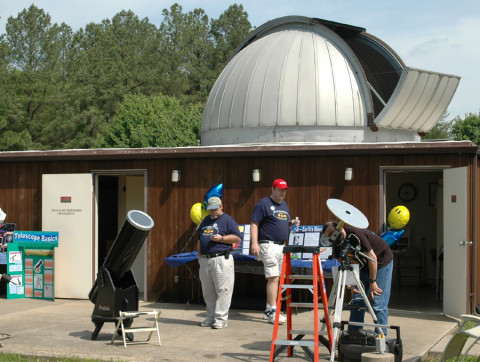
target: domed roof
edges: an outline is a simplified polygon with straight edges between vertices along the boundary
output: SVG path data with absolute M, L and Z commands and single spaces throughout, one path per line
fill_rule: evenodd
M 285 17 L 266 23 L 249 35 L 234 53 L 231 59 L 218 78 L 209 96 L 202 121 L 202 145 L 236 144 L 243 143 L 316 142 L 363 142 L 390 141 L 412 141 L 420 139 L 416 131 L 400 128 L 378 128 L 373 121 L 374 115 L 380 113 L 393 93 L 403 71 L 403 63 L 395 53 L 379 40 L 365 33 L 365 29 L 321 20 L 302 17 Z

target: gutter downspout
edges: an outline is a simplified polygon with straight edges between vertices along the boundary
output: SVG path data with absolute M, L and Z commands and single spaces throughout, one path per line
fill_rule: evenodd
M 473 170 L 472 181 L 473 185 L 472 190 L 472 201 L 473 199 L 472 208 L 472 238 L 473 244 L 471 267 L 471 274 L 472 278 L 471 283 L 471 294 L 473 303 L 471 306 L 471 313 L 475 314 L 477 306 L 479 302 L 477 298 L 477 289 L 476 291 L 477 279 L 476 271 L 477 251 L 478 248 L 477 241 L 477 187 L 478 189 L 477 180 L 478 154 L 476 152 L 473 156 Z

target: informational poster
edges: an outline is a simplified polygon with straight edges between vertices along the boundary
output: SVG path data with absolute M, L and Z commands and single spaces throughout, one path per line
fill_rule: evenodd
M 8 247 L 7 256 L 7 272 L 12 278 L 7 287 L 7 298 L 11 299 L 24 298 L 25 294 L 24 280 L 23 253 L 18 244 L 10 243 Z
M 289 236 L 288 245 L 292 245 L 311 246 L 320 247 L 320 260 L 327 260 L 332 254 L 332 247 L 325 247 L 320 245 L 320 236 L 322 235 L 322 231 L 323 225 L 306 225 L 304 226 L 299 226 L 297 230 L 292 231 Z M 314 256 L 310 253 L 292 253 L 290 258 L 294 259 L 311 260 Z
M 250 241 L 250 224 L 240 224 L 239 226 L 239 230 L 241 235 L 241 239 L 240 242 L 233 244 L 233 248 L 232 253 L 247 255 L 249 255 Z
M 29 247 L 25 249 L 25 297 L 29 298 L 48 299 L 54 299 L 54 279 L 53 275 L 54 265 L 54 248 L 44 248 L 42 249 Z
M 54 300 L 54 249 L 58 244 L 58 232 L 24 231 L 15 231 L 13 242 L 8 245 L 8 262 L 7 267 L 8 273 L 12 276 L 12 280 L 9 284 L 7 290 L 7 298 L 33 298 Z
M 299 226 L 297 230 L 290 232 L 289 236 L 288 245 L 315 246 L 320 248 L 320 260 L 326 260 L 332 253 L 332 247 L 322 247 L 320 244 L 320 238 L 323 225 L 307 225 L 305 226 Z M 233 245 L 233 253 L 249 255 L 250 241 L 250 224 L 240 224 L 239 229 L 242 237 L 241 241 Z M 311 253 L 292 253 L 290 258 L 294 259 L 311 260 L 313 257 Z

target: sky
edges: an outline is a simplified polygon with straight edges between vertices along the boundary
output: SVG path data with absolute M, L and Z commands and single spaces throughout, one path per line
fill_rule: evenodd
M 407 66 L 435 72 L 456 75 L 461 77 L 458 88 L 447 110 L 449 120 L 459 116 L 464 119 L 467 113 L 480 114 L 480 93 L 478 89 L 480 78 L 478 69 L 480 65 L 480 0 L 406 0 L 402 1 L 376 0 L 242 0 L 233 1 L 215 0 L 177 0 L 185 13 L 201 7 L 211 19 L 217 19 L 232 3 L 241 4 L 248 15 L 250 23 L 256 27 L 276 18 L 295 15 L 318 18 L 365 28 L 367 32 L 379 38 L 394 50 Z M 52 23 L 66 23 L 75 31 L 85 27 L 90 22 L 99 23 L 104 19 L 110 19 L 123 10 L 132 10 L 140 19 L 148 18 L 150 22 L 158 27 L 163 19 L 162 11 L 171 7 L 176 1 L 164 0 L 1 0 L 0 11 L 0 34 L 5 33 L 5 25 L 9 17 L 17 17 L 19 13 L 33 4 L 50 15 Z

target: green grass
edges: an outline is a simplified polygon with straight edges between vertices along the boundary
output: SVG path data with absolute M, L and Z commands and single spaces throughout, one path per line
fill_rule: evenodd
M 73 357 L 50 357 L 30 356 L 18 354 L 6 353 L 0 353 L 0 361 L 17 362 L 81 362 L 105 362 L 104 360 L 96 359 L 84 359 Z

